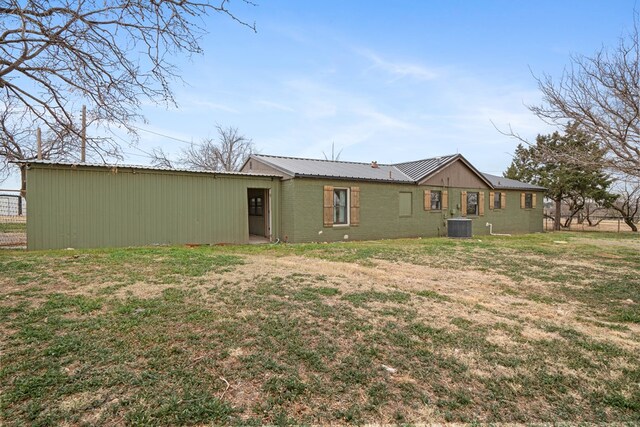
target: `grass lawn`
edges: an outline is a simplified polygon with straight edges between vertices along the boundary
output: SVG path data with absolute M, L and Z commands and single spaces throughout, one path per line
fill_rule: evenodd
M 0 233 L 16 233 L 20 232 L 22 233 L 26 233 L 26 222 L 0 222 Z
M 533 423 L 557 421 L 640 424 L 640 239 L 630 234 L 555 233 L 513 237 L 486 237 L 470 240 L 422 239 L 326 244 L 204 247 L 192 248 L 173 247 L 35 252 L 0 251 L 0 425 L 143 425 L 341 423 L 498 422 Z

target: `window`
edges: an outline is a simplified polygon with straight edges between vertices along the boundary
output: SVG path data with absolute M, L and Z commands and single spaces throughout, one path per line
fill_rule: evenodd
M 399 217 L 410 217 L 412 214 L 412 192 L 399 192 Z
M 501 209 L 502 204 L 501 197 L 502 192 L 495 192 L 494 195 L 493 205 L 494 209 Z
M 359 187 L 337 188 L 327 185 L 323 187 L 323 227 L 345 226 L 354 227 L 359 226 L 360 220 L 360 191 Z
M 432 190 L 430 194 L 431 194 L 431 210 L 441 210 L 442 208 L 442 192 L 440 191 Z
M 251 199 L 250 197 L 249 210 L 249 215 L 256 216 L 263 216 L 263 201 L 262 197 L 252 197 Z
M 478 192 L 468 192 L 467 195 L 467 215 L 478 215 Z
M 531 193 L 525 193 L 525 201 L 524 205 L 525 209 L 529 209 L 533 208 L 533 194 Z
M 348 224 L 348 189 L 334 189 L 333 194 L 333 224 L 340 225 L 344 225 Z

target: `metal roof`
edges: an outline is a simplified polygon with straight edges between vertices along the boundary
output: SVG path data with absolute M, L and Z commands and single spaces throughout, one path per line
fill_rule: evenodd
M 484 177 L 488 180 L 495 189 L 507 189 L 530 190 L 547 190 L 543 187 L 526 183 L 511 179 L 499 176 L 483 173 Z
M 460 155 L 447 155 L 443 156 L 396 164 L 394 166 L 399 169 L 415 181 L 419 181 L 436 171 L 454 159 L 460 157 Z
M 456 154 L 391 165 L 379 164 L 377 168 L 372 167 L 371 163 L 349 162 L 262 155 L 254 155 L 250 156 L 265 163 L 286 174 L 293 176 L 324 178 L 365 180 L 389 182 L 410 183 L 415 183 L 457 159 L 465 160 L 461 155 Z M 247 172 L 219 171 L 196 170 L 183 168 L 170 168 L 140 165 L 120 164 L 98 164 L 74 162 L 66 162 L 46 160 L 32 160 L 13 163 L 73 167 L 118 168 L 157 171 L 197 173 L 223 175 L 269 177 L 282 177 L 274 174 Z M 544 190 L 546 188 L 506 178 L 484 173 L 479 173 L 492 187 L 497 189 Z
M 229 171 L 215 171 L 180 168 L 171 168 L 142 165 L 120 164 L 101 164 L 74 162 L 68 162 L 45 160 L 31 160 L 27 161 L 17 161 L 12 163 L 31 165 L 29 164 L 71 167 L 89 167 L 113 169 L 129 169 L 174 172 L 183 172 L 222 175 L 247 176 L 274 177 L 280 178 L 281 175 L 261 173 L 253 173 Z
M 369 180 L 376 181 L 409 183 L 413 183 L 416 181 L 405 174 L 399 169 L 393 165 L 388 165 L 378 164 L 378 167 L 373 167 L 371 163 L 366 163 L 322 160 L 263 155 L 252 155 L 251 157 L 256 159 L 290 176 L 343 179 Z
M 350 179 L 408 183 L 417 183 L 457 160 L 463 161 L 466 165 L 492 188 L 505 189 L 543 190 L 546 188 L 502 177 L 481 173 L 460 154 L 447 155 L 414 161 L 395 164 L 380 164 L 375 168 L 369 163 L 337 161 L 254 154 L 250 157 L 260 161 L 289 176 L 343 179 Z

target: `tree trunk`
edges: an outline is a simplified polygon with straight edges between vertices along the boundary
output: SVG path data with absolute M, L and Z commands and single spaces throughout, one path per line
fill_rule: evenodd
M 638 229 L 636 225 L 633 221 L 633 218 L 631 218 L 625 217 L 624 220 L 625 223 L 631 228 L 632 232 L 638 232 Z
M 555 212 L 554 229 L 555 231 L 559 231 L 561 226 L 561 198 L 557 198 L 559 199 L 555 199 Z

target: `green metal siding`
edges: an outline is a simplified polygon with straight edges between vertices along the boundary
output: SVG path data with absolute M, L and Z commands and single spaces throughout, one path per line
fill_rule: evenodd
M 469 216 L 473 221 L 473 234 L 484 235 L 489 233 L 487 222 L 492 223 L 494 233 L 527 233 L 543 231 L 542 193 L 538 193 L 537 209 L 520 209 L 520 191 L 507 191 L 507 201 L 505 210 L 493 211 L 488 209 L 490 190 L 447 188 L 401 184 L 296 178 L 283 185 L 283 231 L 288 237 L 289 242 L 364 240 L 387 238 L 446 236 L 446 218 L 460 217 L 460 203 L 461 191 L 484 191 L 485 216 Z M 360 225 L 356 227 L 350 226 L 323 227 L 323 188 L 326 184 L 336 187 L 349 187 L 356 186 L 360 188 Z M 424 189 L 448 190 L 448 209 L 444 211 L 424 211 L 423 206 Z M 400 216 L 400 192 L 412 192 L 411 216 Z
M 281 213 L 280 217 L 281 223 L 281 232 L 280 239 L 284 242 L 295 242 L 295 236 L 294 229 L 296 209 L 295 208 L 295 188 L 296 180 L 286 180 L 281 182 Z
M 80 167 L 74 168 L 43 165 L 32 165 L 27 174 L 28 201 L 29 205 L 27 227 L 28 249 L 114 247 L 159 244 L 185 244 L 244 243 L 248 242 L 248 221 L 247 188 L 271 188 L 273 237 L 280 236 L 280 180 L 276 178 L 218 175 L 186 172 Z

